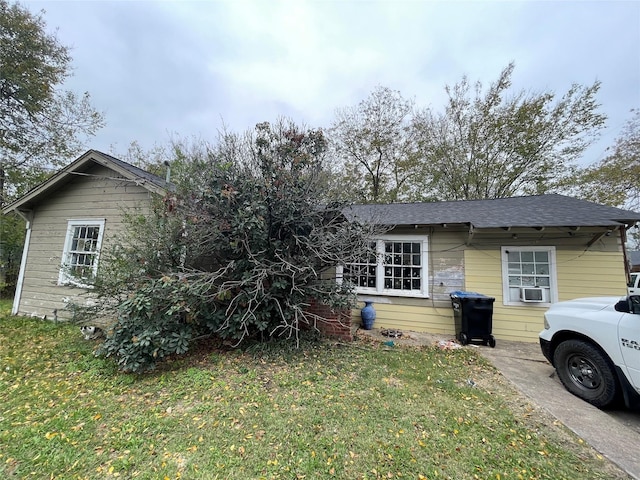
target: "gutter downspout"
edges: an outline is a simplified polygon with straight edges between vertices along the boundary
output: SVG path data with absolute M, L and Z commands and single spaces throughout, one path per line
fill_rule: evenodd
M 17 315 L 19 311 L 19 307 L 21 298 L 23 284 L 30 241 L 31 233 L 31 222 L 32 216 L 31 212 L 27 212 L 27 213 L 16 210 L 16 211 L 26 222 L 26 231 L 25 238 L 21 260 L 19 272 L 16 284 L 16 288 L 12 308 L 11 315 Z
M 620 237 L 622 248 L 623 257 L 625 272 L 626 279 L 627 285 L 630 281 L 630 268 L 628 260 L 626 245 L 627 237 L 626 232 L 627 228 L 631 228 L 631 226 L 624 228 L 620 228 Z

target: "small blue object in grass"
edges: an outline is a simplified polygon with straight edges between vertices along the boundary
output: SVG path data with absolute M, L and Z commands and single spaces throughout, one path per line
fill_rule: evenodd
M 395 346 L 395 345 L 393 341 L 385 341 L 383 344 L 386 346 L 392 347 Z

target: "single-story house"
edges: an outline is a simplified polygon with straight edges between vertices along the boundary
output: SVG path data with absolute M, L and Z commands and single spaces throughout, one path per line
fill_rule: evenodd
M 627 262 L 624 249 L 626 230 L 640 220 L 640 214 L 559 195 L 541 195 L 488 200 L 378 205 L 355 205 L 344 211 L 347 218 L 376 222 L 389 228 L 388 233 L 372 242 L 379 255 L 366 256 L 360 263 L 337 268 L 338 280 L 349 277 L 356 282 L 360 300 L 372 300 L 377 313 L 375 327 L 449 334 L 455 333 L 450 293 L 457 290 L 473 291 L 495 298 L 493 306 L 493 333 L 497 339 L 536 341 L 543 324 L 543 312 L 554 302 L 585 296 L 624 295 L 626 291 Z M 3 209 L 3 213 L 17 212 L 27 221 L 26 238 L 12 313 L 45 318 L 70 318 L 69 304 L 90 301 L 86 287 L 78 279 L 90 275 L 98 269 L 100 252 L 122 228 L 123 213 L 128 209 L 148 210 L 153 195 L 163 195 L 173 187 L 166 180 L 105 154 L 90 150 L 46 181 Z M 359 311 L 353 311 L 353 324 L 359 323 Z
M 377 314 L 375 327 L 448 334 L 456 334 L 450 293 L 459 290 L 479 293 L 494 298 L 492 322 L 493 333 L 496 338 L 524 341 L 537 341 L 537 335 L 543 327 L 543 314 L 552 303 L 587 296 L 625 296 L 628 273 L 625 247 L 626 231 L 640 220 L 640 214 L 557 194 L 482 200 L 352 206 L 347 212 L 348 218 L 372 221 L 390 228 L 388 234 L 376 240 L 377 255 L 366 258 L 359 264 L 345 266 L 343 274 L 350 275 L 357 282 L 359 299 L 373 301 Z
M 52 319 L 69 318 L 72 313 L 66 308 L 70 302 L 81 304 L 90 301 L 81 279 L 96 272 L 103 243 L 111 239 L 121 230 L 124 211 L 134 209 L 148 210 L 151 204 L 150 199 L 152 195 L 164 195 L 172 186 L 163 179 L 111 156 L 94 150 L 90 150 L 47 180 L 4 208 L 3 214 L 14 212 L 22 216 L 26 222 L 26 236 L 13 305 L 12 313 Z

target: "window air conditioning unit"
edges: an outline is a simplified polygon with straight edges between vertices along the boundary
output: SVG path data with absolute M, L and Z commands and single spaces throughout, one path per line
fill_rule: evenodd
M 544 302 L 544 289 L 539 287 L 521 287 L 520 292 L 520 300 L 523 302 Z

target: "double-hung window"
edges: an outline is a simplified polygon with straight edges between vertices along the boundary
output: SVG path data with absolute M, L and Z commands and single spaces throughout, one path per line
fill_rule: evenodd
M 362 257 L 360 261 L 343 266 L 342 271 L 342 278 L 355 284 L 357 293 L 368 294 L 378 294 L 394 296 L 427 297 L 428 293 L 427 282 L 427 238 L 423 236 L 399 236 L 393 235 L 383 237 L 371 243 L 369 252 Z
M 502 247 L 502 269 L 504 304 L 509 305 L 533 305 L 538 304 L 547 305 L 557 300 L 555 247 Z
M 92 219 L 88 220 L 69 220 L 67 230 L 62 258 L 62 264 L 59 276 L 59 284 L 70 284 L 86 288 L 91 285 L 97 273 L 98 263 L 105 223 L 105 219 Z

